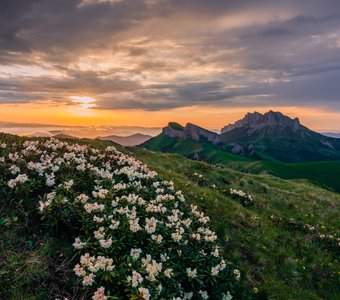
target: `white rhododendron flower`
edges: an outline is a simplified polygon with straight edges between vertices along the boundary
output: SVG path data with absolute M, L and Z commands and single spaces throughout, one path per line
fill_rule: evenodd
M 12 188 L 13 188 L 19 184 L 23 183 L 29 180 L 27 175 L 25 174 L 21 174 L 19 175 L 14 179 L 9 180 L 8 182 L 8 186 Z
M 235 269 L 233 272 L 237 280 L 240 280 L 241 273 L 240 272 L 238 269 Z
M 86 275 L 86 273 L 85 269 L 78 264 L 73 268 L 75 269 L 73 269 L 77 276 L 81 277 L 85 277 Z
M 90 286 L 94 283 L 94 279 L 96 276 L 95 274 L 91 273 L 88 275 L 84 276 L 83 280 L 82 282 L 84 286 Z
M 204 291 L 200 290 L 199 293 L 201 296 L 201 298 L 205 300 L 209 298 L 209 296 L 207 292 L 208 291 Z
M 89 198 L 88 196 L 84 194 L 80 194 L 80 195 L 76 197 L 75 201 L 78 201 L 84 204 L 85 203 L 86 203 Z
M 75 242 L 73 244 L 74 248 L 79 249 L 85 248 L 83 247 L 86 246 L 86 243 L 81 241 L 81 240 L 78 236 L 75 240 Z
M 228 290 L 227 294 L 223 294 L 223 296 L 222 300 L 232 300 L 233 297 L 231 295 L 229 291 Z
M 103 287 L 99 287 L 96 291 L 92 297 L 93 300 L 107 300 L 107 297 L 105 295 L 105 288 Z
M 235 196 L 241 199 L 242 199 L 243 203 L 246 205 L 252 204 L 254 201 L 253 197 L 245 192 L 241 190 L 230 188 L 229 193 L 230 191 L 230 195 Z
M 142 283 L 144 279 L 143 278 L 141 274 L 135 271 L 133 271 L 132 274 L 132 276 L 128 276 L 127 279 L 128 282 L 131 282 L 132 287 L 137 287 L 138 285 L 138 284 Z
M 142 299 L 149 300 L 150 298 L 150 294 L 148 289 L 144 288 L 140 288 L 138 289 L 139 295 Z
M 184 294 L 184 299 L 192 299 L 193 297 L 193 292 L 189 292 Z
M 191 278 L 195 278 L 197 275 L 197 269 L 192 270 L 191 268 L 187 268 L 186 271 L 188 277 Z
M 105 248 L 109 248 L 112 244 L 112 239 L 110 238 L 106 240 L 104 239 L 102 239 L 98 242 L 100 242 L 101 247 Z
M 166 269 L 164 272 L 164 275 L 170 278 L 173 276 L 173 269 L 169 268 L 170 269 Z
M 141 252 L 142 254 L 142 249 L 138 248 L 139 249 L 131 249 L 130 254 L 130 256 L 134 259 L 132 260 L 137 260 L 140 256 Z

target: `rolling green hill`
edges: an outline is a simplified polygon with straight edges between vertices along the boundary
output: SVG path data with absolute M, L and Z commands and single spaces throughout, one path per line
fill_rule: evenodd
M 242 165 L 242 163 L 250 162 L 254 161 L 252 159 L 238 155 L 233 154 L 224 150 L 209 142 L 204 140 L 197 141 L 185 139 L 178 139 L 174 138 L 161 134 L 141 144 L 143 145 L 140 146 L 153 151 L 159 151 L 172 153 L 176 153 L 192 159 L 201 160 L 211 163 L 231 164 Z
M 202 162 L 187 159 L 180 155 L 149 151 L 139 148 L 124 148 L 114 145 L 120 150 L 140 160 L 159 173 L 162 179 L 174 181 L 176 189 L 182 190 L 188 202 L 197 205 L 210 217 L 212 227 L 216 232 L 224 255 L 241 270 L 241 284 L 245 285 L 248 291 L 242 299 L 337 299 L 340 292 L 338 283 L 339 267 L 339 244 L 340 225 L 338 215 L 340 204 L 340 195 L 312 184 L 304 180 L 286 180 L 262 174 L 248 174 L 236 171 L 222 165 L 212 165 Z M 44 299 L 32 294 L 33 290 L 43 295 L 53 292 L 72 292 L 79 297 L 79 291 L 73 272 L 68 269 L 73 263 L 72 258 L 73 254 L 67 246 L 69 242 L 68 232 L 60 231 L 60 239 L 48 232 L 41 229 L 40 225 L 28 227 L 16 217 L 24 212 L 17 211 L 10 207 L 1 207 L 1 212 L 10 211 L 10 215 L 0 216 L 0 253 L 1 263 L 0 282 L 8 282 L 5 287 L 13 296 L 7 299 Z M 114 143 L 104 141 L 81 140 L 66 140 L 102 149 Z M 241 197 L 231 193 L 230 189 L 241 190 L 252 197 L 253 202 L 247 202 Z M 11 142 L 22 138 L 0 134 L 0 142 Z M 254 164 L 251 171 L 262 172 L 255 169 L 255 162 L 240 160 L 241 164 Z

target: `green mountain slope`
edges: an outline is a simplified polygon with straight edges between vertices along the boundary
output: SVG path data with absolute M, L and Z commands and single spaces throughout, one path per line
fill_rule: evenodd
M 286 179 L 307 179 L 317 184 L 334 190 L 340 193 L 340 161 L 297 163 L 285 163 L 274 161 L 256 161 L 240 155 L 233 154 L 209 142 L 203 140 L 199 141 L 172 138 L 161 133 L 140 146 L 153 151 L 159 151 L 172 153 L 176 153 L 188 158 L 205 161 L 212 164 L 221 164 L 239 171 L 256 174 L 265 173 Z
M 259 174 L 260 173 L 265 173 L 273 175 L 281 178 L 288 179 L 307 179 L 318 185 L 326 187 L 334 190 L 340 193 L 340 161 L 335 161 L 299 163 L 284 163 L 269 161 L 258 161 L 252 163 L 240 165 L 240 163 L 238 166 L 234 165 L 237 169 L 243 172 Z
M 249 127 L 236 128 L 221 135 L 222 142 L 227 145 L 227 149 L 233 150 L 235 145 L 239 147 L 243 147 L 247 145 L 252 145 L 252 153 L 248 155 L 255 159 L 288 162 L 302 162 L 326 160 L 340 160 L 340 141 L 336 139 L 327 137 L 307 129 L 293 131 L 290 127 L 272 126 L 268 126 L 251 131 L 253 129 Z
M 163 178 L 174 181 L 176 186 L 183 190 L 189 201 L 202 207 L 210 217 L 221 242 L 224 246 L 225 252 L 247 275 L 249 285 L 260 292 L 252 294 L 259 299 L 336 299 L 340 291 L 337 284 L 339 248 L 335 240 L 339 235 L 340 224 L 338 217 L 340 195 L 318 187 L 304 180 L 285 180 L 272 176 L 248 174 L 241 173 L 222 166 L 215 166 L 186 159 L 178 155 L 153 152 L 136 148 L 130 148 L 129 152 L 161 174 Z M 252 195 L 255 200 L 253 206 L 245 206 L 229 194 L 229 188 L 241 189 Z M 332 235 L 333 239 L 320 239 L 320 235 Z M 314 226 L 316 230 L 308 229 L 308 226 Z
M 143 145 L 140 146 L 153 151 L 159 151 L 172 153 L 176 153 L 192 159 L 203 160 L 212 163 L 218 163 L 225 164 L 232 163 L 241 164 L 241 166 L 243 162 L 250 162 L 254 160 L 230 153 L 207 141 L 203 140 L 197 141 L 186 139 L 179 139 L 173 138 L 163 134 L 161 134 L 141 144 Z

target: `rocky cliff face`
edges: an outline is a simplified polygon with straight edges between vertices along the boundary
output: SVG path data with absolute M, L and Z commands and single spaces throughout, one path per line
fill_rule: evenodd
M 189 123 L 184 127 L 183 128 L 180 124 L 174 123 L 169 123 L 167 127 L 163 128 L 162 133 L 170 137 L 174 138 L 178 138 L 189 139 L 197 141 L 204 139 L 216 145 L 220 143 L 221 141 L 220 135 L 216 133 L 210 131 L 193 124 Z
M 242 119 L 234 123 L 223 128 L 221 132 L 221 136 L 222 142 L 231 152 L 260 159 L 271 160 L 277 160 L 285 162 L 296 162 L 326 160 L 337 160 L 340 156 L 340 144 L 339 140 L 327 137 L 315 132 L 300 124 L 298 118 L 292 119 L 279 112 L 270 111 L 264 114 L 256 113 L 249 113 Z
M 214 144 L 218 144 L 221 142 L 220 135 L 218 134 L 205 129 L 190 123 L 189 123 L 185 126 L 184 130 L 185 134 L 185 138 L 195 140 L 197 141 L 203 138 Z
M 236 128 L 246 127 L 250 128 L 255 129 L 261 128 L 267 126 L 272 126 L 289 127 L 296 131 L 300 129 L 304 129 L 305 127 L 301 125 L 298 118 L 292 119 L 287 116 L 283 115 L 282 113 L 278 112 L 269 111 L 268 113 L 262 114 L 257 112 L 251 113 L 247 113 L 243 119 L 239 120 L 233 124 L 230 124 L 221 129 L 222 134 L 232 130 Z

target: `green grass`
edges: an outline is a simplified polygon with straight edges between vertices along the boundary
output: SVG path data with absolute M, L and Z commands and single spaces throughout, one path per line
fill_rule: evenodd
M 303 180 L 284 180 L 272 176 L 245 174 L 220 166 L 213 166 L 206 163 L 189 160 L 179 155 L 156 153 L 136 148 L 129 148 L 130 154 L 134 155 L 159 173 L 163 178 L 174 181 L 176 186 L 184 191 L 189 201 L 200 206 L 209 216 L 228 257 L 247 274 L 247 279 L 250 289 L 255 288 L 259 289 L 258 293 L 253 295 L 259 299 L 336 299 L 339 293 L 338 278 L 339 267 L 338 260 L 339 252 L 338 247 L 317 239 L 316 234 L 309 232 L 303 228 L 303 224 L 322 226 L 321 233 L 327 233 L 339 236 L 339 221 L 338 216 L 340 195 L 318 187 Z M 253 207 L 244 207 L 236 200 L 230 197 L 227 192 L 230 187 L 239 188 L 250 193 L 256 199 Z M 204 176 L 200 179 L 192 174 L 196 172 Z M 295 221 L 291 222 L 292 217 Z
M 325 187 L 330 188 L 340 193 L 340 161 L 315 162 L 303 163 L 282 163 L 270 161 L 259 161 L 245 165 L 239 165 L 238 169 L 245 172 L 254 173 L 259 173 L 266 172 L 273 175 L 286 179 L 299 179 L 303 178 Z
M 174 122 L 170 122 L 169 125 L 170 127 L 174 129 L 179 131 L 183 131 L 184 129 L 184 127 L 178 123 Z
M 74 254 L 70 246 L 74 240 L 69 232 L 63 232 L 63 228 L 54 228 L 54 230 L 48 230 L 40 220 L 40 216 L 35 213 L 36 207 L 30 210 L 22 204 L 15 205 L 13 201 L 12 206 L 5 206 L 3 201 L 0 201 L 0 299 L 18 300 L 53 299 L 63 296 L 72 299 L 80 299 L 85 293 L 81 290 L 72 270 L 74 265 Z M 4 197 L 0 190 L 1 200 Z
M 242 163 L 248 162 L 252 162 L 253 160 L 248 158 L 233 154 L 222 149 L 216 146 L 209 142 L 203 140 L 199 141 L 180 139 L 176 139 L 169 137 L 165 135 L 160 135 L 144 143 L 141 147 L 144 147 L 150 150 L 166 152 L 179 154 L 189 158 L 193 158 L 206 161 L 211 163 L 232 164 L 242 165 Z

